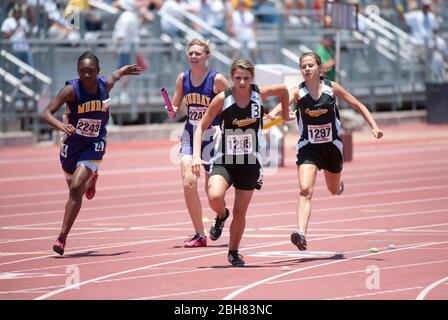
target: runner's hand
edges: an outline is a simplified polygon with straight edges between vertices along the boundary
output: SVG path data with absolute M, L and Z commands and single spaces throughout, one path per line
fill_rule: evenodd
M 198 157 L 193 156 L 191 164 L 191 166 L 193 174 L 197 176 L 198 177 L 200 177 L 201 167 L 202 163 L 202 159 L 201 159 Z
M 179 108 L 178 107 L 173 105 L 173 107 L 172 105 L 174 111 L 170 111 L 166 105 L 165 104 L 165 108 L 169 116 L 169 117 L 174 118 L 176 116 L 176 112 L 177 113 Z
M 62 131 L 68 135 L 70 136 L 71 135 L 75 132 L 75 129 L 73 125 L 71 124 L 63 124 L 62 128 L 61 126 L 61 131 Z
M 192 163 L 191 161 L 191 166 L 193 174 L 197 176 L 198 177 L 200 177 L 201 167 L 202 165 L 206 165 L 210 163 L 203 160 L 198 157 L 193 156 Z
M 376 127 L 377 128 L 373 128 L 372 131 L 372 132 L 375 137 L 375 138 L 379 139 L 382 138 L 383 134 L 383 131 L 380 129 Z

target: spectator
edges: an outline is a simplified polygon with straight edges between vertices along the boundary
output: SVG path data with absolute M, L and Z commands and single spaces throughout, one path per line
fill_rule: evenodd
M 251 0 L 231 0 L 231 2 L 233 9 L 237 9 L 239 6 L 240 2 L 244 2 L 244 3 L 248 8 L 252 8 L 253 6 L 253 1 Z
M 431 68 L 432 68 L 433 80 L 437 82 L 444 82 L 448 80 L 445 65 L 445 63 L 448 63 L 448 47 L 446 41 L 442 37 L 438 36 L 435 31 L 434 46 L 434 50 L 432 51 Z
M 185 0 L 166 0 L 162 5 L 159 11 L 161 15 L 160 21 L 162 32 L 166 33 L 170 36 L 174 38 L 179 38 L 181 35 L 180 30 L 173 24 L 166 19 L 163 15 L 168 15 L 178 20 L 182 21 L 183 19 L 182 11 L 186 5 Z
M 405 22 L 410 29 L 411 34 L 415 45 L 422 46 L 429 48 L 433 47 L 434 43 L 434 31 L 439 29 L 439 23 L 435 15 L 431 11 L 431 0 L 422 0 L 422 6 L 420 10 L 417 10 L 417 1 L 410 1 L 408 4 L 410 11 L 405 13 L 401 13 L 401 17 Z
M 198 12 L 198 17 L 202 19 L 212 27 L 224 32 L 225 32 L 226 12 L 223 1 L 221 0 L 201 0 L 201 9 L 199 13 Z M 208 32 L 202 28 L 198 26 L 198 31 L 205 36 L 207 36 Z
M 118 56 L 117 63 L 117 69 L 127 65 L 135 63 L 136 47 L 138 46 L 140 39 L 139 33 L 141 25 L 141 21 L 137 4 L 134 0 L 119 0 L 120 7 L 124 10 L 120 15 L 114 27 L 112 39 L 117 49 Z M 129 77 L 124 76 L 120 82 L 121 87 L 120 100 L 123 103 L 129 103 L 129 96 L 127 91 L 129 79 Z
M 150 11 L 156 11 L 160 10 L 161 7 L 164 1 L 165 0 L 148 0 L 147 2 L 147 6 Z
M 239 53 L 244 57 L 247 57 L 248 55 L 253 62 L 257 61 L 258 50 L 257 46 L 255 30 L 255 16 L 248 6 L 245 1 L 240 1 L 237 9 L 232 12 L 232 17 L 230 23 L 230 33 L 232 37 L 237 39 L 242 45 L 242 52 Z
M 10 5 L 12 9 L 15 4 L 19 4 L 22 11 L 22 16 L 25 18 L 29 25 L 31 30 L 35 27 L 36 23 L 37 15 L 35 8 L 38 3 L 43 0 L 13 0 L 6 6 Z M 4 21 L 2 20 L 4 19 L 0 20 L 0 21 Z
M 325 0 L 313 0 L 312 4 L 313 16 L 314 20 L 318 22 L 323 23 L 325 6 Z
M 299 24 L 308 25 L 310 22 L 307 16 L 303 14 L 303 10 L 307 10 L 307 1 L 305 0 L 285 0 L 284 2 L 285 10 L 287 13 L 287 18 L 290 24 Z M 299 18 L 298 15 L 302 15 Z
M 330 35 L 325 35 L 322 40 L 320 45 L 316 48 L 316 52 L 320 57 L 322 62 L 322 66 L 321 70 L 323 75 L 332 81 L 335 81 L 336 77 L 335 62 L 335 53 L 333 44 L 333 40 Z
M 25 18 L 22 17 L 22 10 L 20 6 L 16 4 L 12 10 L 12 16 L 6 18 L 1 26 L 1 30 L 3 38 L 10 40 L 11 44 L 11 50 L 12 54 L 22 61 L 29 65 L 33 66 L 33 62 L 27 37 L 29 36 L 30 32 L 30 28 Z M 18 71 L 15 71 L 15 75 L 19 76 Z
M 67 39 L 74 43 L 78 42 L 80 38 L 79 27 L 79 20 L 69 18 L 74 14 L 72 10 L 69 16 L 68 20 L 66 16 L 64 19 L 63 13 L 59 10 L 57 5 L 54 0 L 35 0 L 37 1 L 41 1 L 41 4 L 46 15 L 48 26 L 49 24 L 48 35 L 51 37 L 59 40 L 63 39 Z
M 436 16 L 431 11 L 431 0 L 422 0 L 422 5 L 420 10 L 417 9 L 417 1 L 410 1 L 408 4 L 410 11 L 402 14 L 399 16 L 403 19 L 410 29 L 413 44 L 415 45 L 415 52 L 420 61 L 426 63 L 428 67 L 427 71 L 430 71 L 425 76 L 427 80 L 433 76 L 433 67 L 435 40 L 434 32 L 439 29 L 439 23 Z
M 234 10 L 231 0 L 223 0 L 224 9 L 225 13 L 225 27 L 227 31 L 230 30 L 231 24 L 232 15 Z
M 262 23 L 271 24 L 277 24 L 280 22 L 280 18 L 276 11 L 276 9 L 275 5 L 271 2 L 267 0 L 259 0 L 255 8 L 257 13 L 257 20 Z

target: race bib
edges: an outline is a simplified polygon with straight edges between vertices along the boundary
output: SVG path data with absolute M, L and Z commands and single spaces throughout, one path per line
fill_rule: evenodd
M 239 135 L 227 135 L 226 138 L 226 153 L 230 155 L 240 155 L 249 154 L 253 153 L 253 148 L 252 135 L 250 134 L 241 134 Z
M 308 125 L 308 140 L 313 144 L 317 144 L 330 142 L 333 140 L 332 133 L 332 125 L 333 124 L 329 123 L 328 124 L 320 125 Z
M 193 107 L 190 107 L 189 110 L 189 123 L 195 126 L 197 126 L 205 113 L 207 109 L 207 107 L 202 107 L 197 106 Z
M 76 126 L 76 134 L 81 135 L 87 137 L 98 137 L 101 126 L 101 120 L 97 119 L 90 119 L 80 118 Z

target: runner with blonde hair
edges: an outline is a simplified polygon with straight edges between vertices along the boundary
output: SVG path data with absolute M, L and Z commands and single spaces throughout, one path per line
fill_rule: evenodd
M 181 109 L 182 101 L 187 109 L 187 119 L 181 139 L 181 147 L 180 151 L 181 159 L 181 170 L 185 201 L 195 232 L 192 238 L 188 239 L 184 242 L 184 247 L 203 247 L 207 245 L 207 241 L 204 229 L 202 217 L 202 208 L 197 188 L 197 177 L 191 173 L 191 165 L 193 150 L 193 138 L 194 132 L 202 117 L 207 110 L 214 96 L 226 89 L 229 85 L 225 77 L 216 71 L 207 67 L 207 62 L 211 54 L 210 46 L 208 41 L 197 39 L 192 39 L 188 45 L 188 60 L 191 68 L 180 73 L 177 78 L 175 90 L 172 99 L 173 111 L 171 115 L 172 116 Z M 219 117 L 213 120 L 207 129 L 207 138 L 200 148 L 202 153 L 207 154 L 206 159 L 210 159 L 213 155 L 213 134 L 214 130 L 213 127 L 220 123 Z M 206 173 L 205 180 L 205 187 L 208 183 L 208 175 L 209 165 L 204 165 Z

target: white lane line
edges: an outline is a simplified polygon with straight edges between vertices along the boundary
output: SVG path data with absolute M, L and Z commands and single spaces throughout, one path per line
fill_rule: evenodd
M 400 175 L 404 173 L 415 173 L 414 167 L 421 164 L 420 160 L 415 162 L 402 162 L 395 164 L 385 163 L 387 164 L 378 164 L 374 166 L 363 166 L 362 170 L 347 168 L 344 172 L 344 177 L 368 177 L 387 174 L 399 173 Z M 448 160 L 437 160 L 425 162 L 427 167 L 419 169 L 419 172 L 424 173 L 436 172 L 440 173 L 440 165 L 448 164 Z M 52 190 L 47 193 L 26 193 L 18 195 L 17 194 L 5 195 L 0 196 L 0 199 L 13 198 L 23 196 L 35 196 L 53 194 L 65 193 L 58 188 L 57 190 Z M 157 187 L 160 185 L 179 185 L 180 181 L 172 181 L 168 182 L 157 182 L 141 184 L 136 184 L 131 186 L 138 187 Z M 102 187 L 102 190 L 115 190 L 128 189 L 129 184 L 124 185 L 114 186 L 106 186 Z M 277 178 L 281 176 L 287 177 L 291 175 L 291 170 L 286 169 L 279 172 L 275 172 L 275 177 Z M 102 170 L 102 175 L 104 171 L 106 175 L 113 175 L 115 171 L 107 170 Z M 62 179 L 64 175 L 59 174 L 57 179 Z M 399 171 L 395 170 L 400 167 Z M 408 167 L 411 169 L 404 169 Z M 384 172 L 389 170 L 391 172 Z M 372 171 L 372 173 L 368 172 Z
M 364 147 L 356 148 L 355 150 L 356 156 L 365 157 L 365 156 L 378 155 L 380 151 L 386 155 L 393 155 L 397 153 L 411 153 L 414 155 L 420 153 L 425 153 L 433 151 L 439 151 L 447 149 L 446 145 L 443 143 L 429 146 L 423 143 L 417 147 L 413 146 L 408 147 L 404 147 L 398 142 L 394 144 L 401 145 L 400 151 L 393 151 L 396 153 L 391 153 L 390 146 L 382 148 L 380 145 L 373 146 L 375 150 L 372 150 L 372 146 L 363 148 Z M 155 147 L 148 146 L 148 150 L 130 150 L 125 152 L 117 150 L 114 150 L 107 155 L 107 159 L 114 159 L 135 157 L 159 154 L 162 155 L 169 155 L 172 148 L 178 146 L 177 139 L 176 141 L 172 140 L 173 146 L 159 147 Z M 17 159 L 17 154 L 12 155 L 12 157 L 6 157 L 0 160 L 0 165 L 13 164 L 21 164 L 53 161 L 57 164 L 58 150 L 56 146 L 51 153 L 55 155 L 50 157 L 49 153 L 45 153 L 42 157 L 40 153 L 34 154 L 18 154 L 22 158 Z
M 86 262 L 77 263 L 76 265 L 80 267 L 83 266 L 97 265 L 105 263 L 108 264 L 115 262 L 131 261 L 135 260 L 151 258 L 159 258 L 169 256 L 176 256 L 189 255 L 193 252 L 189 251 L 181 251 L 179 252 L 159 253 L 155 254 L 145 255 L 132 257 L 122 258 L 117 258 L 102 260 L 98 260 Z M 48 270 L 57 269 L 61 268 L 65 270 L 68 267 L 73 266 L 73 263 L 67 263 L 69 264 L 53 265 L 35 268 L 18 270 L 14 270 L 14 272 L 31 272 Z M 88 248 L 82 247 L 83 251 L 87 251 L 90 249 L 96 249 L 94 248 Z M 213 251 L 218 250 L 214 248 L 210 249 L 210 247 L 208 251 Z M 72 251 L 73 252 L 78 252 L 82 250 Z M 119 244 L 115 243 L 114 246 Z M 73 249 L 79 249 L 79 247 Z M 125 242 L 128 244 L 130 242 Z M 124 242 L 120 244 L 125 244 Z
M 60 288 L 64 286 L 58 285 L 60 286 L 51 286 L 35 288 L 26 289 L 10 291 L 0 291 L 0 294 L 9 294 L 26 293 L 35 294 L 40 292 L 44 293 L 48 292 L 48 289 Z
M 429 230 L 425 228 L 432 227 L 444 226 L 448 225 L 448 223 L 443 223 L 441 224 L 434 224 L 418 226 L 405 227 L 399 228 L 395 228 L 390 231 L 393 231 L 397 232 L 406 231 L 404 232 L 409 231 L 411 230 L 415 232 L 429 232 L 440 233 L 444 233 L 448 232 L 448 230 L 443 230 L 441 229 Z
M 337 276 L 348 275 L 357 273 L 361 273 L 365 274 L 365 269 L 353 271 L 340 273 L 327 274 L 318 276 L 313 276 L 304 278 L 283 280 L 275 281 L 267 283 L 269 285 L 290 282 L 332 277 Z M 447 263 L 448 260 L 441 260 L 439 261 L 435 261 L 419 263 L 402 265 L 398 265 L 389 267 L 384 267 L 380 269 L 383 270 L 405 268 L 441 263 Z M 169 294 L 144 297 L 135 300 L 152 299 L 157 299 L 164 298 L 177 297 L 183 295 L 188 295 L 192 292 L 188 291 L 182 291 Z M 143 275 L 145 276 L 140 276 L 121 278 L 101 281 L 98 283 L 105 282 L 112 282 L 124 280 L 133 280 L 139 278 L 143 278 L 155 276 L 156 275 Z M 220 288 L 202 289 L 201 291 L 202 293 L 211 291 L 209 292 L 220 290 L 227 290 L 229 287 L 218 287 Z M 363 252 L 366 250 L 355 250 L 357 251 L 344 252 L 345 255 L 359 252 Z M 264 264 L 275 262 L 280 262 L 285 260 L 278 260 L 276 259 L 271 261 L 264 261 Z M 185 273 L 200 271 L 205 269 L 198 270 L 194 270 L 184 271 Z M 278 270 L 280 267 L 273 267 L 272 270 Z M 406 245 L 412 247 L 418 244 L 414 244 Z M 166 274 L 157 274 L 160 276 L 164 276 Z M 241 285 L 236 288 L 240 288 L 243 286 Z M 254 263 L 254 264 L 259 265 L 259 263 Z M 251 264 L 247 264 L 249 266 L 253 264 Z
M 359 273 L 365 274 L 366 270 L 362 269 L 363 270 L 358 270 L 338 273 L 326 274 L 321 275 L 317 276 L 304 277 L 274 281 L 266 283 L 272 285 L 276 284 L 280 284 L 292 282 L 302 281 L 318 279 L 340 276 L 349 275 Z M 412 268 L 422 266 L 426 266 L 436 264 L 441 264 L 448 263 L 448 260 L 439 260 L 435 261 L 430 261 L 418 263 L 391 266 L 387 267 L 382 267 L 378 270 L 389 270 L 405 268 Z M 360 252 L 361 250 L 356 251 Z M 364 252 L 366 250 L 362 250 Z
M 325 300 L 340 300 L 351 299 L 355 299 L 368 296 L 372 296 L 390 293 L 395 293 L 399 292 L 412 291 L 417 290 L 423 288 L 420 286 L 416 287 L 406 288 L 395 289 L 383 291 L 378 291 L 362 294 L 353 295 L 349 296 L 339 297 L 327 299 Z
M 330 223 L 343 222 L 347 222 L 363 220 L 368 220 L 390 218 L 401 217 L 415 215 L 425 215 L 433 213 L 443 213 L 448 212 L 448 209 L 441 209 L 439 210 L 430 210 L 401 213 L 386 215 L 376 216 L 372 216 L 356 218 L 338 219 L 329 221 L 313 222 L 310 223 L 310 226 Z M 251 219 L 254 218 L 261 218 L 269 216 L 269 217 L 283 215 L 287 214 L 291 214 L 291 212 L 285 212 L 283 213 L 278 213 L 274 214 L 270 213 L 263 215 L 258 215 L 255 217 L 247 217 Z M 292 224 L 287 226 L 269 227 L 261 228 L 264 230 L 285 230 L 285 228 L 293 228 Z M 49 254 L 49 256 L 45 256 L 22 260 L 13 261 L 6 263 L 9 264 L 44 258 L 54 256 Z M 73 253 L 77 252 L 81 252 L 86 250 L 91 249 L 86 247 L 81 250 L 73 251 Z M 48 237 L 40 237 L 44 239 L 50 239 L 54 237 L 52 235 Z M 331 209 L 322 209 L 316 211 L 327 211 Z M 81 234 L 74 234 L 71 236 L 79 235 Z M 21 241 L 20 238 L 17 242 Z M 186 224 L 191 222 L 185 222 Z M 313 239 L 314 242 L 317 239 Z M 10 242 L 15 242 L 11 240 Z M 95 246 L 91 248 L 96 248 Z
M 249 285 L 247 285 L 229 294 L 222 299 L 225 300 L 231 300 L 235 298 L 241 294 L 256 287 L 266 283 L 295 273 L 317 268 L 329 265 L 336 264 L 370 256 L 375 255 L 380 255 L 388 253 L 401 251 L 421 247 L 435 245 L 444 243 L 448 243 L 448 241 L 444 242 L 433 242 L 428 244 L 424 244 L 411 247 L 401 248 L 389 251 L 385 251 L 376 253 L 370 253 L 355 257 L 351 257 L 343 260 L 338 260 L 324 263 L 307 267 L 297 269 L 287 272 L 266 278 L 255 282 Z
M 113 169 L 101 171 L 102 176 L 103 175 L 130 174 L 135 174 L 156 172 L 177 170 L 178 166 L 173 165 L 169 166 L 160 166 L 146 167 L 123 169 Z M 62 173 L 57 174 L 36 175 L 12 177 L 4 178 L 0 178 L 0 183 L 10 182 L 29 181 L 34 181 L 38 180 L 39 181 L 53 179 L 63 179 L 64 177 Z
M 59 164 L 58 159 L 58 148 L 56 148 L 55 156 L 39 156 L 38 154 L 34 154 L 27 157 L 20 155 L 20 156 L 25 158 L 17 158 L 17 155 L 14 155 L 13 158 L 8 158 L 0 159 L 0 165 L 6 165 L 10 164 L 15 165 L 20 165 L 28 163 L 36 164 L 38 162 L 54 162 Z M 148 155 L 153 156 L 156 154 L 169 154 L 171 147 L 163 148 L 154 148 L 150 147 L 150 150 L 129 151 L 123 152 L 118 151 L 114 151 L 107 155 L 107 159 L 136 157 Z
M 399 217 L 435 213 L 443 213 L 448 212 L 448 209 L 441 209 L 437 210 L 428 210 L 403 213 L 398 213 L 386 215 L 379 215 L 363 217 L 340 219 L 329 220 L 317 222 L 311 222 L 309 226 L 332 223 L 357 221 L 378 219 Z M 429 202 L 433 203 L 437 200 L 441 199 L 425 199 L 417 201 L 412 201 L 398 202 L 368 205 L 352 206 L 318 209 L 314 210 L 314 212 L 329 212 L 333 211 L 357 209 L 374 206 L 388 206 L 400 204 L 405 204 L 425 202 Z M 88 222 L 104 220 L 120 219 L 122 218 L 126 219 L 140 217 L 178 213 L 184 212 L 184 210 L 178 210 L 161 213 L 140 214 L 101 218 L 81 219 L 78 222 Z M 256 215 L 248 215 L 248 219 L 262 218 L 286 215 L 290 215 L 294 211 L 286 211 L 284 212 L 269 213 Z M 44 225 L 58 224 L 60 222 L 51 222 L 49 223 L 43 223 L 27 225 L 23 225 L 3 227 L 2 229 L 6 229 L 39 228 Z M 51 239 L 53 236 L 23 239 L 13 239 L 0 242 L 0 245 L 8 243 L 28 241 L 32 241 L 40 239 Z M 286 230 L 290 230 L 295 225 L 287 225 L 283 226 L 263 227 L 259 230 Z M 260 206 L 275 205 L 278 203 L 274 202 L 272 203 L 261 203 L 255 204 L 252 206 Z M 154 227 L 166 226 L 174 224 L 160 224 L 158 225 L 150 225 Z M 189 220 L 181 223 L 177 223 L 177 225 L 190 223 Z M 136 228 L 145 228 L 145 226 L 135 227 Z M 123 230 L 122 228 L 118 228 L 119 230 Z M 444 200 L 448 198 L 441 198 Z
M 410 154 L 414 155 L 418 153 L 424 153 L 433 151 L 436 152 L 441 151 L 448 150 L 448 146 L 439 145 L 437 146 L 432 146 L 420 149 L 420 147 L 416 148 L 404 148 L 402 147 L 393 149 L 391 148 L 387 148 L 383 149 L 375 148 L 375 150 L 363 151 L 357 151 L 355 155 L 360 157 L 383 156 L 390 156 L 397 155 Z
M 170 181 L 168 182 L 161 182 L 133 184 L 117 185 L 105 186 L 101 186 L 101 190 L 104 191 L 126 190 L 126 191 L 138 189 L 149 188 L 156 188 L 160 189 L 160 187 L 171 186 L 175 186 L 179 185 L 179 181 Z M 10 199 L 25 198 L 29 199 L 31 197 L 38 197 L 52 195 L 50 196 L 59 195 L 67 195 L 68 189 L 62 191 L 60 187 L 56 190 L 50 190 L 43 192 L 29 192 L 17 194 L 3 195 L 0 196 L 0 200 L 5 199 Z
M 240 286 L 230 286 L 228 287 L 223 287 L 207 289 L 189 291 L 187 292 L 182 292 L 175 294 L 170 294 L 151 296 L 132 299 L 130 300 L 148 300 L 161 299 L 170 297 L 174 297 L 187 294 L 189 295 L 201 293 L 206 293 L 219 291 L 236 289 L 242 287 Z
M 425 288 L 420 292 L 416 298 L 416 300 L 424 300 L 428 293 L 441 284 L 447 281 L 448 281 L 448 277 L 445 277 L 433 283 Z M 445 298 L 446 300 L 446 295 Z
M 118 276 L 129 273 L 136 272 L 156 267 L 172 264 L 213 256 L 227 253 L 227 249 L 226 251 L 222 251 L 186 258 L 168 261 L 151 265 L 148 265 L 132 269 L 128 269 L 115 273 L 109 274 L 71 285 L 66 287 L 46 294 L 38 297 L 37 296 L 36 300 L 44 300 L 49 298 L 53 296 L 72 289 L 80 287 L 84 285 Z M 278 242 L 276 243 L 272 243 L 260 245 L 255 245 L 251 247 L 242 248 L 241 251 L 246 251 L 252 249 L 256 249 L 275 246 L 282 245 L 290 242 Z M 339 235 L 331 237 L 327 237 L 320 239 L 316 239 L 313 241 L 346 237 L 361 236 L 370 234 L 378 232 L 364 232 L 360 233 L 343 235 Z
M 135 272 L 141 271 L 152 268 L 177 263 L 204 258 L 217 255 L 222 255 L 227 251 L 221 251 L 217 252 L 185 258 L 163 262 L 131 269 L 127 269 L 116 273 L 108 274 L 85 281 L 56 290 L 40 296 L 34 299 L 37 300 L 44 300 L 61 293 L 79 287 L 95 282 L 130 273 Z
M 171 186 L 178 185 L 180 181 L 172 181 L 168 182 L 137 184 L 130 184 L 115 186 L 105 186 L 101 189 L 105 191 L 116 190 L 134 190 L 134 188 L 155 187 L 160 188 L 160 186 Z M 349 169 L 344 175 L 344 179 L 356 179 L 363 180 L 370 177 L 380 177 L 385 176 L 390 177 L 391 173 L 383 170 L 380 171 L 376 168 L 371 170 L 374 172 L 367 172 L 370 170 L 365 170 L 361 172 L 351 172 Z M 22 197 L 26 197 L 28 199 L 33 196 L 44 196 L 62 194 L 66 194 L 68 191 L 59 189 L 45 192 L 29 193 L 6 195 L 0 196 L 0 199 L 13 199 Z M 434 179 L 441 179 L 444 177 L 440 177 L 440 168 L 436 166 L 429 166 L 431 167 L 419 169 L 419 173 L 437 173 L 437 175 L 432 177 L 426 174 L 422 177 L 407 178 L 406 181 L 411 182 L 415 182 Z M 275 174 L 276 179 L 273 181 L 269 181 L 269 185 L 274 185 L 288 183 L 297 184 L 297 179 L 284 179 L 278 180 L 278 177 L 290 177 L 291 173 L 289 171 L 276 173 Z M 407 164 L 401 164 L 400 169 L 400 175 L 407 173 L 411 174 L 416 172 L 414 168 L 405 170 L 404 168 Z M 402 178 L 399 179 L 387 180 L 388 181 L 400 183 Z M 109 172 L 107 170 L 101 172 L 106 174 Z M 394 170 L 391 172 L 394 173 L 398 171 Z M 383 181 L 378 181 L 375 183 L 380 183 Z
M 434 190 L 442 190 L 448 188 L 448 185 L 435 185 L 419 187 L 395 189 L 390 190 L 388 189 L 374 192 L 354 193 L 343 195 L 344 199 L 357 198 L 366 196 L 371 197 L 377 195 L 387 195 L 411 192 Z M 184 203 L 184 199 L 180 199 L 176 200 L 149 201 L 128 203 L 117 205 L 95 206 L 87 207 L 82 211 L 105 210 L 120 208 L 126 208 L 147 206 L 156 205 Z M 60 213 L 60 210 L 51 210 L 49 211 L 34 212 L 36 211 L 11 214 L 7 215 L 7 214 L 0 215 L 0 219 L 27 216 L 35 216 L 56 213 Z M 279 189 L 270 191 L 270 195 L 291 193 L 296 194 L 299 192 L 295 188 L 290 190 Z M 334 201 L 335 197 L 330 195 L 317 198 L 313 201 L 318 202 L 330 200 Z M 352 184 L 352 187 L 367 185 L 372 185 L 372 182 L 367 182 L 365 183 L 356 183 Z M 289 200 L 281 201 L 282 205 L 297 202 L 297 199 Z M 266 194 L 255 194 L 254 198 L 265 198 Z M 200 196 L 200 201 L 207 201 L 206 196 Z M 234 193 L 228 195 L 228 199 L 234 199 Z M 66 201 L 57 201 L 62 204 Z M 259 206 L 259 204 L 253 204 L 252 206 Z M 114 198 L 118 198 L 121 196 L 117 196 Z M 434 198 L 437 199 L 444 199 L 442 198 Z M 276 202 L 278 206 L 278 201 Z
M 310 222 L 310 226 L 326 224 L 332 224 L 342 222 L 347 222 L 369 220 L 376 219 L 391 218 L 402 217 L 416 215 L 438 213 L 448 213 L 448 208 L 446 209 L 426 210 L 402 213 L 398 213 L 378 215 L 361 217 L 349 218 L 337 219 L 321 221 L 314 222 Z M 282 226 L 278 226 L 262 227 L 258 229 L 266 231 L 280 231 L 289 230 L 296 225 L 284 225 Z M 335 208 L 329 208 L 327 209 L 317 209 L 313 212 L 322 212 L 335 211 Z M 340 207 L 341 210 L 356 209 L 352 207 Z M 290 214 L 289 211 L 282 214 Z M 390 202 L 389 205 L 393 205 Z
M 69 235 L 72 237 L 78 235 L 94 234 L 99 233 L 113 232 L 127 230 L 124 228 L 95 228 L 100 230 L 98 230 L 87 232 L 79 232 Z M 16 239 L 6 240 L 1 243 L 0 244 L 5 244 L 21 242 L 26 241 L 32 241 L 49 239 L 53 239 L 57 238 L 53 235 L 51 236 L 46 236 L 30 238 L 26 238 Z M 13 229 L 14 230 L 19 230 L 36 229 L 33 227 L 34 228 L 23 227 L 25 228 L 21 228 Z M 4 228 L 7 229 L 7 227 Z
M 401 162 L 397 164 L 392 164 L 383 165 L 379 164 L 371 167 L 365 166 L 360 170 L 347 168 L 344 174 L 344 178 L 353 175 L 357 177 L 360 176 L 366 177 L 373 176 L 377 176 L 387 174 L 384 169 L 391 169 L 399 167 L 400 169 L 400 174 L 408 172 L 413 174 L 415 170 L 410 171 L 410 169 L 406 170 L 403 168 L 414 166 L 422 162 Z M 160 166 L 156 167 L 142 167 L 127 169 L 104 170 L 100 173 L 103 175 L 107 175 L 126 174 L 159 171 L 168 171 L 174 168 L 173 166 Z M 0 184 L 6 178 L 5 182 L 17 181 L 40 180 L 44 178 L 48 179 L 52 178 L 57 179 L 62 179 L 63 177 L 62 173 L 58 174 L 44 175 L 35 175 L 19 177 L 0 178 Z M 429 167 L 419 169 L 419 172 L 432 172 L 440 170 L 440 166 L 436 166 L 436 164 L 448 164 L 447 159 L 442 161 L 434 161 L 426 163 Z M 276 170 L 272 170 L 272 172 L 277 178 L 280 176 L 288 176 L 291 174 L 290 170 L 279 172 Z M 15 197 L 17 195 L 5 195 L 0 197 L 1 198 Z M 57 193 L 62 191 L 59 189 L 53 191 Z M 373 173 L 365 173 L 369 171 L 373 171 Z M 392 173 L 397 172 L 397 170 L 393 170 Z M 267 169 L 265 175 L 269 173 Z M 128 185 L 121 187 L 124 188 L 128 186 Z M 48 193 L 54 192 L 52 191 Z
M 439 175 L 432 177 L 422 177 L 402 179 L 390 179 L 381 181 L 355 182 L 350 183 L 350 187 L 352 188 L 364 186 L 373 186 L 390 185 L 396 183 L 409 183 L 409 185 L 414 182 L 431 181 L 430 186 L 416 187 L 418 189 L 408 189 L 411 191 L 423 191 L 432 188 L 448 187 L 448 184 L 434 185 L 435 181 L 440 180 L 445 183 L 448 179 L 448 175 Z M 125 199 L 139 197 L 154 197 L 172 194 L 172 189 L 166 189 L 162 191 L 154 191 L 134 192 L 125 194 L 102 196 L 96 197 L 96 200 L 108 200 Z M 268 194 L 278 194 L 279 192 L 290 193 L 297 193 L 296 179 L 282 179 L 280 180 L 270 181 L 269 186 L 281 185 L 283 190 L 270 190 Z M 58 200 L 34 201 L 0 205 L 0 209 L 13 208 L 17 208 L 41 205 L 62 204 L 66 203 L 66 199 L 62 199 Z M 168 204 L 172 202 L 165 200 L 163 201 L 153 202 L 159 204 Z M 3 215 L 1 217 L 11 217 L 27 213 L 17 213 L 19 214 Z M 326 190 L 326 186 L 320 186 L 315 188 L 315 190 Z M 399 192 L 400 189 L 394 188 L 390 193 Z M 131 184 L 127 188 L 127 190 L 134 190 Z M 259 193 L 261 194 L 255 194 L 256 197 L 264 196 L 266 195 Z M 364 181 L 363 177 L 358 176 L 357 178 Z M 381 190 L 382 194 L 388 190 Z M 354 195 L 352 194 L 348 195 L 344 195 L 344 197 Z M 182 200 L 179 200 L 174 203 L 178 203 Z M 68 190 L 63 193 L 67 194 Z M 46 193 L 47 197 L 50 193 Z M 384 176 L 388 176 L 385 173 Z
M 108 249 L 113 248 L 124 247 L 128 246 L 133 247 L 139 245 L 160 242 L 176 240 L 185 239 L 185 237 L 170 237 L 172 238 L 158 239 L 153 239 L 149 240 L 139 241 L 128 242 L 110 245 L 104 245 L 100 246 L 96 245 L 91 247 L 86 247 L 82 249 L 78 250 L 70 251 L 65 254 L 70 255 L 87 251 L 93 249 L 97 250 L 102 249 Z M 0 266 L 8 265 L 22 262 L 26 262 L 41 259 L 52 257 L 55 257 L 55 253 L 50 255 L 48 255 L 37 257 L 31 258 L 12 261 L 1 263 L 0 262 Z
M 114 282 L 133 280 L 145 278 L 161 277 L 166 276 L 198 272 L 202 272 L 206 270 L 211 270 L 211 268 L 195 269 L 187 268 L 189 269 L 184 270 L 169 272 L 138 276 L 118 278 L 116 279 L 109 279 L 95 282 L 95 283 Z M 272 285 L 291 282 L 317 279 L 350 275 L 360 273 L 364 274 L 366 270 L 362 269 L 363 270 L 357 270 L 346 272 L 337 273 L 315 276 L 293 279 L 275 281 L 267 283 L 268 285 Z M 379 268 L 381 270 L 388 270 L 405 268 L 423 266 L 448 262 L 448 260 L 440 260 L 438 261 L 431 261 L 419 263 L 400 265 Z M 64 286 L 53 286 L 49 287 L 30 288 L 17 291 L 12 291 L 0 292 L 0 294 L 15 293 L 27 292 L 31 294 L 33 290 L 41 290 L 53 288 L 61 288 Z M 138 298 L 139 299 L 156 299 L 173 297 L 174 296 L 188 295 L 192 292 L 178 292 L 161 296 L 153 296 Z M 109 261 L 100 262 L 96 261 L 94 262 L 90 262 L 79 264 L 77 266 L 111 262 Z M 222 287 L 218 288 L 214 288 L 213 291 L 233 289 L 230 287 Z M 32 269 L 30 270 L 23 270 L 18 272 L 40 271 L 43 269 Z M 356 251 L 344 252 L 344 254 L 349 254 L 362 251 L 360 249 Z M 124 258 L 119 261 L 133 259 L 138 259 L 136 258 Z M 50 268 L 62 268 L 66 266 L 60 266 L 56 267 L 54 266 Z M 278 270 L 278 267 L 273 267 L 272 270 Z M 284 261 L 275 259 L 273 262 Z M 152 256 L 148 256 L 146 257 L 137 257 L 140 258 L 154 257 Z M 242 287 L 241 285 L 234 288 L 234 289 Z M 270 262 L 264 261 L 265 265 Z M 186 254 L 185 252 L 180 254 Z
M 440 198 L 430 198 L 414 200 L 387 202 L 376 204 L 359 205 L 317 209 L 313 212 L 328 212 L 344 210 L 348 210 L 374 207 L 400 205 L 404 205 L 428 202 L 434 202 L 448 199 L 448 197 L 444 197 Z M 437 209 L 435 210 L 430 210 L 420 211 L 402 214 L 401 213 L 386 215 L 379 215 L 355 218 L 339 219 L 328 221 L 315 222 L 314 224 L 325 224 L 331 222 L 337 222 L 361 220 L 376 218 L 389 217 L 418 214 L 423 213 L 439 213 L 448 211 L 448 209 Z M 78 222 L 89 222 L 120 219 L 139 218 L 146 216 L 165 215 L 180 213 L 186 210 L 174 210 L 172 211 L 168 211 L 153 213 L 128 215 L 109 217 L 82 219 L 78 220 Z M 17 229 L 40 227 L 49 225 L 60 224 L 59 220 L 54 222 L 49 222 L 33 224 L 20 225 L 6 226 L 0 229 L 11 230 Z M 280 213 L 270 213 L 254 215 L 248 215 L 248 219 L 271 216 L 290 214 L 294 210 L 290 210 Z M 270 205 L 278 205 L 278 202 L 273 202 L 256 203 L 251 206 L 256 207 L 262 206 L 263 207 Z M 278 227 L 264 227 L 263 230 L 269 230 L 269 228 L 273 230 L 280 230 L 281 226 L 276 226 Z M 174 225 L 174 223 L 168 224 L 151 225 L 154 227 Z M 188 221 L 177 223 L 178 225 L 188 223 Z M 19 240 L 10 240 L 13 241 L 21 241 Z

